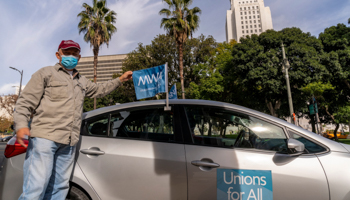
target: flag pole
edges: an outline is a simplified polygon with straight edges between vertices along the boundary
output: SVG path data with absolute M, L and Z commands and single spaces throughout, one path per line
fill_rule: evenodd
M 165 111 L 171 111 L 171 107 L 169 105 L 169 101 L 168 86 L 168 64 L 166 61 L 165 68 L 165 83 L 166 99 L 166 106 L 164 108 Z

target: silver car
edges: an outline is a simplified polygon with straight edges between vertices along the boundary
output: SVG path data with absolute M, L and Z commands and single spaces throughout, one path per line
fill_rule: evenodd
M 240 199 L 249 200 L 296 200 L 350 200 L 350 146 L 332 141 L 277 118 L 240 106 L 220 102 L 200 100 L 170 100 L 171 111 L 164 111 L 165 100 L 128 103 L 107 107 L 84 113 L 80 141 L 77 147 L 76 161 L 69 194 L 71 199 L 133 200 L 139 199 L 160 200 L 200 200 L 227 199 L 236 200 Z M 0 199 L 7 200 L 17 199 L 21 193 L 24 158 L 26 154 L 14 155 L 8 149 L 0 176 Z

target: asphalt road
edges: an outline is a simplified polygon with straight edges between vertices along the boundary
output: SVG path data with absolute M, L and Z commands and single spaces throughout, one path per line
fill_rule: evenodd
M 4 150 L 6 146 L 6 142 L 0 142 L 0 167 L 1 167 L 3 162 L 4 156 Z

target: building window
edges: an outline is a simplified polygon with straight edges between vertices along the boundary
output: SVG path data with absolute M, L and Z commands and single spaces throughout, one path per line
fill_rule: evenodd
M 242 29 L 244 29 L 244 26 L 242 26 Z
M 252 25 L 250 25 L 250 28 L 252 28 Z
M 253 30 L 251 30 L 251 33 L 253 33 Z
M 257 30 L 255 28 L 255 33 L 257 33 Z
M 244 12 L 246 16 L 247 13 L 248 12 Z
M 253 14 L 255 14 L 255 11 L 253 11 Z
M 256 23 L 256 20 L 254 20 L 254 23 Z
M 260 7 L 256 6 L 257 9 Z
M 259 11 L 257 11 L 257 14 L 259 14 Z
M 241 17 L 241 20 L 243 20 L 243 17 Z
M 249 22 L 252 23 L 252 21 Z
M 247 16 L 245 16 L 245 19 L 247 19 Z
M 246 25 L 247 30 L 248 29 L 248 25 Z
M 248 24 L 248 21 L 246 21 L 246 24 Z
M 255 15 L 253 17 L 255 20 Z
M 240 13 L 242 15 L 243 15 L 241 11 Z
M 260 23 L 260 20 L 258 20 L 258 23 Z
M 248 29 L 246 32 L 247 33 L 249 33 Z
M 262 32 L 261 28 L 260 30 L 259 28 L 259 32 Z
M 261 27 L 260 23 L 259 26 L 260 27 Z
M 250 7 L 248 7 L 248 10 L 250 10 Z
M 244 24 L 243 20 L 242 22 L 241 20 L 241 24 Z
M 239 9 L 242 10 L 242 7 Z
M 257 18 L 260 18 L 259 14 L 258 16 L 257 14 Z
M 254 28 L 257 28 L 256 24 L 255 26 L 254 24 Z
M 244 30 L 242 32 L 244 35 Z
M 249 14 L 251 14 L 251 11 L 249 11 Z
M 246 10 L 246 7 L 244 7 L 244 10 Z
M 251 19 L 251 16 L 249 16 L 249 19 Z

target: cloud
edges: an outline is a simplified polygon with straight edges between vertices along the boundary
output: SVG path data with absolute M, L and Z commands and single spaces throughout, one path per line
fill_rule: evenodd
M 0 95 L 2 95 L 15 94 L 16 90 L 16 86 L 19 86 L 19 82 L 15 83 L 9 83 L 5 84 L 0 87 Z
M 153 38 L 160 33 L 165 33 L 159 27 L 161 16 L 158 15 L 159 10 L 164 7 L 164 3 L 162 1 L 148 0 L 130 0 L 126 1 L 117 1 L 113 4 L 109 4 L 108 7 L 113 10 L 117 13 L 117 20 L 115 25 L 117 28 L 117 32 L 113 35 L 108 49 L 104 44 L 101 50 L 101 55 L 120 54 L 127 53 L 135 49 L 138 43 L 150 43 Z

